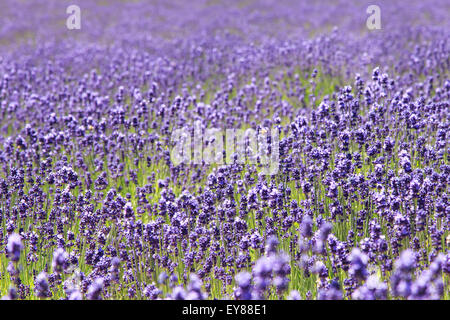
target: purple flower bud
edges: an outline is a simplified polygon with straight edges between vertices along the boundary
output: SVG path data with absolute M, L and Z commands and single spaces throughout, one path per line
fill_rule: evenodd
M 174 300 L 185 300 L 186 298 L 186 292 L 182 286 L 178 286 L 176 287 L 175 287 L 171 294 L 171 298 Z
M 310 238 L 312 236 L 313 232 L 312 233 L 313 222 L 310 216 L 309 215 L 305 215 L 303 218 L 303 219 L 300 226 L 301 235 L 306 238 Z
M 48 276 L 46 272 L 42 272 L 36 277 L 34 290 L 37 296 L 40 297 L 45 298 L 50 296 L 48 280 Z
M 6 249 L 8 256 L 9 257 L 11 261 L 15 262 L 19 261 L 21 252 L 23 249 L 23 245 L 21 239 L 19 235 L 15 233 L 14 233 L 9 236 Z
M 66 253 L 64 249 L 60 248 L 59 248 L 54 251 L 52 265 L 53 270 L 59 273 L 63 272 L 67 265 L 68 254 Z
M 70 295 L 68 299 L 71 300 L 83 300 L 83 297 L 81 293 L 78 289 L 73 290 L 70 294 Z
M 288 300 L 302 300 L 302 298 L 300 294 L 297 290 L 294 290 L 290 291 L 290 292 L 288 296 Z
M 350 263 L 351 265 L 349 270 L 349 274 L 356 279 L 360 281 L 364 281 L 367 277 L 368 273 L 366 269 L 368 261 L 368 259 L 367 255 L 363 254 L 358 248 L 353 248 L 353 249 L 350 255 Z
M 100 277 L 98 278 L 96 278 L 89 287 L 86 295 L 87 299 L 92 300 L 100 300 L 102 299 L 101 294 L 103 289 L 104 283 L 104 279 Z

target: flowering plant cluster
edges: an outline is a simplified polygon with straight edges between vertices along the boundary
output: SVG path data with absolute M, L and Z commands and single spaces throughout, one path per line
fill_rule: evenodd
M 170 6 L 167 1 L 98 1 L 80 2 L 82 29 L 67 30 L 63 23 L 65 10 L 57 0 L 21 2 L 2 0 L 0 39 L 0 296 L 4 299 L 450 299 L 450 239 L 449 160 L 450 48 L 446 1 L 410 1 L 404 11 L 391 1 L 381 1 L 382 30 L 366 30 L 366 8 L 340 1 L 321 1 L 316 6 L 307 1 L 184 1 Z M 276 132 L 263 136 L 269 152 L 277 153 L 276 173 L 268 175 L 259 156 L 250 161 L 236 161 L 243 154 L 223 152 L 223 162 L 205 161 L 197 154 L 188 154 L 199 161 L 172 162 L 173 132 L 186 127 L 185 137 L 191 136 L 189 149 L 208 150 L 211 138 L 195 139 L 194 130 L 204 133 L 211 128 Z M 244 143 L 239 150 L 245 153 L 249 146 Z

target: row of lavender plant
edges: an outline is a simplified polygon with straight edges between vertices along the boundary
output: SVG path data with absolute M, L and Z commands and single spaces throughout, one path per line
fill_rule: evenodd
M 104 34 L 88 24 L 75 40 L 52 23 L 59 4 L 52 1 L 48 13 L 38 11 L 49 25 L 35 31 L 36 43 L 6 43 L 0 52 L 0 295 L 10 299 L 449 299 L 450 259 L 450 206 L 448 196 L 450 169 L 448 159 L 450 82 L 448 28 L 409 24 L 360 36 L 351 29 L 365 11 L 333 8 L 335 19 L 344 13 L 350 17 L 334 29 L 306 38 L 307 30 L 293 19 L 292 6 L 280 6 L 268 15 L 266 7 L 252 4 L 242 9 L 253 19 L 236 19 L 236 10 L 221 3 L 216 6 L 197 1 L 191 9 L 197 14 L 212 12 L 224 18 L 222 22 L 199 18 L 196 32 L 188 35 L 180 31 L 192 21 L 189 8 L 170 9 L 165 2 L 154 4 L 160 15 L 173 19 L 173 25 L 162 19 L 144 20 L 149 4 L 88 5 L 88 17 L 98 15 Z M 261 165 L 246 163 L 174 165 L 170 158 L 172 130 L 182 127 L 192 128 L 195 121 L 205 128 L 275 128 L 279 133 L 279 171 L 275 176 L 261 175 Z M 330 3 L 314 9 L 301 4 L 303 18 L 313 24 Z M 29 25 L 13 25 L 1 31 L 6 36 L 32 30 Z M 443 3 L 437 0 L 428 17 L 435 22 L 441 18 Z M 425 9 L 415 2 L 410 11 L 399 12 L 398 21 Z M 288 20 L 269 36 L 266 32 L 270 21 L 274 24 L 281 18 Z M 128 13 L 126 25 L 103 22 L 107 13 L 122 21 Z M 15 13 L 36 21 L 35 10 Z M 112 12 L 121 6 L 130 10 L 115 17 Z M 386 2 L 386 12 L 396 12 L 397 7 Z M 151 28 L 155 38 L 149 37 L 142 26 Z M 12 15 L 14 2 L 5 5 Z

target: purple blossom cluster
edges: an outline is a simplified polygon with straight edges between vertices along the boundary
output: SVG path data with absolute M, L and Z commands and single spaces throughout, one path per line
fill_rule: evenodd
M 353 7 L 342 1 L 324 1 L 314 6 L 306 1 L 266 2 L 191 1 L 169 6 L 166 1 L 138 2 L 113 1 L 100 5 L 94 1 L 79 3 L 83 13 L 82 29 L 69 31 L 57 25 L 66 12 L 60 1 L 30 1 L 22 4 L 4 0 L 0 20 L 9 15 L 19 22 L 2 24 L 0 33 L 0 296 L 6 299 L 164 299 L 187 300 L 214 299 L 358 299 L 450 299 L 450 237 L 449 162 L 450 48 L 446 1 L 412 1 L 405 10 L 389 1 L 381 1 L 384 29 L 372 32 L 365 29 L 365 7 L 361 3 Z M 262 174 L 262 165 L 233 162 L 224 165 L 183 163 L 175 165 L 170 158 L 172 132 L 181 127 L 193 128 L 197 122 L 204 132 L 207 128 L 264 130 L 271 127 L 279 132 L 279 171 L 273 176 Z M 199 142 L 206 148 L 208 139 Z

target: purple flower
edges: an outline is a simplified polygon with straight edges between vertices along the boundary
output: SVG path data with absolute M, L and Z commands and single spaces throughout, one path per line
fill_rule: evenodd
M 68 255 L 63 248 L 59 248 L 54 251 L 53 255 L 52 266 L 53 270 L 59 273 L 63 272 L 67 266 Z
M 395 265 L 395 269 L 391 277 L 391 282 L 392 292 L 394 296 L 399 296 L 407 298 L 411 295 L 412 280 L 412 276 L 411 274 L 414 269 L 416 265 L 416 254 L 411 249 L 406 249 L 401 253 L 400 257 L 396 260 Z
M 367 278 L 366 283 L 355 290 L 352 294 L 352 299 L 361 300 L 383 300 L 387 298 L 388 288 L 386 283 L 380 281 L 376 275 L 372 275 Z
M 248 272 L 243 271 L 243 272 L 238 273 L 235 277 L 236 282 L 238 287 L 235 291 L 235 293 L 236 299 L 241 300 L 251 300 L 252 298 L 251 283 L 251 274 Z
M 12 286 L 11 286 L 8 291 L 7 295 L 3 296 L 1 300 L 16 300 L 18 297 L 18 293 L 16 288 Z
M 68 299 L 71 300 L 83 300 L 83 297 L 80 291 L 76 289 L 72 291 Z
M 350 265 L 349 274 L 353 277 L 359 281 L 363 281 L 367 278 L 368 274 L 367 269 L 368 258 L 367 255 L 363 254 L 358 248 L 353 248 L 351 253 L 350 256 Z
M 186 292 L 182 286 L 178 286 L 174 288 L 171 294 L 171 298 L 174 300 L 185 300 L 187 295 Z
M 416 255 L 413 250 L 408 249 L 404 251 L 403 251 L 400 256 L 395 263 L 395 267 L 397 271 L 398 270 L 402 272 L 410 272 L 415 268 L 416 264 Z
M 188 292 L 186 296 L 187 301 L 188 300 L 202 300 L 206 299 L 207 295 L 202 291 L 202 282 L 198 276 L 197 274 L 193 273 L 190 276 L 190 281 L 188 287 Z
M 341 291 L 339 283 L 335 280 L 333 280 L 329 286 L 327 287 L 329 288 L 320 289 L 318 293 L 318 299 L 321 300 L 341 300 L 342 298 L 342 291 Z
M 42 272 L 36 277 L 34 289 L 36 295 L 43 298 L 50 297 L 51 294 L 49 290 L 48 277 L 47 273 L 43 272 Z
M 303 217 L 303 219 L 301 225 L 300 224 L 301 235 L 306 238 L 310 238 L 312 236 L 312 232 L 313 222 L 310 216 L 308 215 L 307 215 Z
M 102 298 L 102 296 L 101 296 L 104 285 L 104 279 L 100 277 L 99 277 L 95 279 L 89 287 L 86 294 L 87 299 L 92 300 L 101 300 Z
M 298 291 L 296 290 L 291 290 L 287 298 L 289 300 L 302 300 L 302 298 Z
M 21 238 L 18 234 L 14 233 L 8 237 L 7 247 L 6 245 L 6 251 L 10 260 L 14 262 L 15 262 L 19 261 L 21 252 L 23 249 L 23 245 L 21 239 Z

